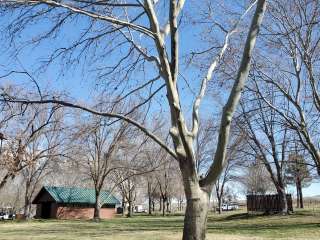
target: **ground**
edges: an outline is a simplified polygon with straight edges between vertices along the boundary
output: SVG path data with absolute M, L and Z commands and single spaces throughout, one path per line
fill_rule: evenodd
M 183 216 L 169 216 L 165 217 L 157 216 L 136 216 L 130 219 L 121 217 L 114 219 L 97 223 L 89 221 L 73 221 L 41 220 L 5 222 L 0 222 L 0 240 L 18 240 L 22 239 L 27 240 L 84 240 L 88 239 L 103 240 L 136 240 L 140 239 L 149 240 L 176 240 L 181 239 L 181 235 L 183 222 Z M 216 214 L 210 214 L 208 221 L 208 240 L 251 240 L 255 239 L 259 240 L 270 239 L 320 239 L 320 211 L 312 210 L 300 210 L 289 216 L 252 216 L 240 211 L 227 213 L 220 216 Z

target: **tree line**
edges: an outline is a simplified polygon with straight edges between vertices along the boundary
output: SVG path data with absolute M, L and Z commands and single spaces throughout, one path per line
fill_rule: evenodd
M 112 178 L 129 203 L 136 197 L 131 191 L 135 186 L 133 179 L 169 162 L 160 178 L 165 183 L 171 174 L 179 175 L 183 186 L 186 203 L 183 239 L 205 239 L 209 201 L 214 188 L 218 199 L 222 198 L 225 183 L 234 178 L 240 179 L 239 172 L 245 167 L 249 174 L 255 168 L 270 180 L 273 188 L 281 197 L 282 210 L 285 215 L 288 211 L 285 195 L 288 182 L 295 182 L 301 200 L 303 180 L 309 178 L 308 171 L 320 173 L 320 156 L 318 143 L 319 89 L 319 1 L 284 1 L 276 0 L 238 1 L 206 1 L 197 3 L 180 0 L 164 1 L 140 0 L 118 1 L 33 1 L 2 1 L 0 5 L 2 34 L 2 42 L 8 46 L 4 52 L 11 58 L 14 65 L 3 67 L 2 79 L 6 80 L 1 86 L 2 128 L 14 132 L 14 127 L 5 124 L 17 117 L 25 118 L 34 109 L 43 109 L 44 127 L 31 124 L 26 131 L 16 130 L 21 135 L 29 135 L 30 139 L 23 142 L 19 136 L 13 151 L 4 158 L 9 163 L 2 179 L 3 184 L 34 163 L 34 155 L 38 156 L 40 149 L 34 146 L 40 133 L 37 129 L 53 128 L 58 117 L 62 116 L 60 134 L 69 125 L 73 134 L 63 134 L 52 141 L 50 131 L 40 140 L 41 150 L 45 144 L 50 156 L 62 159 L 78 158 L 73 164 L 84 165 L 97 193 L 97 199 L 106 179 Z M 65 81 L 81 83 L 80 79 L 95 90 L 94 94 L 87 93 L 86 97 L 77 95 L 72 96 L 51 81 L 42 79 L 53 72 Z M 167 203 L 168 184 L 164 183 L 159 189 L 163 204 Z M 31 66 L 25 67 L 26 53 L 37 56 Z M 259 186 L 251 192 L 265 192 L 266 186 Z M 150 156 L 153 149 L 157 149 L 155 158 Z M 64 145 L 55 155 L 54 148 Z M 70 111 L 79 118 L 68 116 Z M 71 145 L 78 145 L 80 149 L 76 150 Z M 152 193 L 152 180 L 148 189 Z M 10 79 L 21 84 L 11 84 Z M 31 154 L 32 147 L 36 152 Z

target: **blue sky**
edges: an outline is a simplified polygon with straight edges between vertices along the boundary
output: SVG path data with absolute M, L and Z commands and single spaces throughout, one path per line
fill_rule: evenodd
M 320 184 L 319 182 L 315 182 L 313 183 L 308 187 L 303 189 L 303 192 L 304 196 L 313 196 L 318 195 L 319 197 L 320 193 Z
M 62 75 L 60 71 L 59 61 L 51 65 L 46 72 L 40 74 L 36 71 L 38 63 L 50 52 L 59 47 L 68 45 L 77 34 L 75 28 L 82 30 L 86 24 L 84 20 L 81 20 L 76 23 L 70 23 L 54 41 L 47 41 L 35 48 L 26 48 L 18 57 L 21 64 L 15 59 L 10 58 L 11 49 L 7 48 L 3 48 L 0 57 L 0 65 L 5 67 L 0 67 L 0 75 L 9 70 L 17 69 L 22 70 L 22 66 L 36 75 L 41 87 L 40 88 L 66 92 L 68 96 L 79 101 L 86 102 L 90 102 L 96 93 L 96 83 L 91 79 L 95 79 L 95 73 L 87 71 L 84 74 L 81 67 L 73 67 Z M 182 55 L 191 49 L 198 50 L 206 49 L 207 46 L 203 46 L 199 43 L 201 38 L 200 32 L 191 26 L 185 28 L 180 37 L 182 43 L 181 46 Z M 209 96 L 204 101 L 201 107 L 202 114 L 206 116 L 210 116 L 220 111 L 221 107 L 218 103 L 219 101 Z M 197 81 L 204 76 L 198 73 L 193 67 L 182 69 L 192 89 L 196 91 Z M 182 80 L 181 88 L 186 89 L 181 94 L 186 113 L 190 116 L 191 108 L 190 103 L 194 96 Z M 36 35 L 44 29 L 46 29 L 50 21 L 48 21 L 38 24 L 32 28 L 26 30 L 25 34 L 32 36 Z M 314 183 L 309 187 L 304 190 L 305 196 L 320 195 L 320 183 Z M 14 76 L 8 80 L 21 84 L 22 82 L 25 87 L 30 87 L 30 83 L 20 76 Z M 224 98 L 227 96 L 225 88 L 217 89 L 216 92 L 220 92 L 220 97 Z M 115 61 L 113 57 L 105 60 L 104 64 L 111 64 Z M 164 92 L 162 92 L 158 98 L 159 101 L 165 101 Z M 9 19 L 1 18 L 0 25 L 5 24 Z M 158 103 L 153 106 L 153 111 L 157 111 L 160 107 Z M 186 5 L 186 14 L 192 12 L 190 6 Z M 217 39 L 221 39 L 222 35 L 217 35 Z M 156 73 L 152 70 L 149 76 Z M 223 18 L 223 16 L 217 16 L 217 19 Z M 26 36 L 21 36 L 22 40 Z M 136 78 L 142 77 L 137 75 Z

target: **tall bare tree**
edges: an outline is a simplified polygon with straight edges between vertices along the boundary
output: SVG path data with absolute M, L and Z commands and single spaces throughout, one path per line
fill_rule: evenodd
M 128 137 L 129 128 L 126 122 L 115 123 L 110 126 L 110 122 L 107 118 L 95 117 L 86 120 L 80 127 L 80 129 L 77 134 L 81 148 L 80 151 L 83 151 L 84 161 L 84 165 L 83 169 L 88 169 L 87 174 L 92 182 L 95 190 L 95 200 L 94 215 L 93 217 L 95 221 L 100 221 L 100 212 L 101 206 L 100 197 L 102 189 L 106 186 L 106 181 L 110 174 L 112 174 L 119 166 L 117 163 L 117 153 L 121 147 L 125 137 Z
M 319 82 L 319 75 L 320 49 L 319 45 L 320 39 L 320 14 L 319 1 L 315 0 L 309 1 L 291 0 L 293 1 L 271 1 L 269 14 L 270 16 L 265 23 L 266 34 L 263 39 L 264 50 L 258 52 L 255 61 L 253 74 L 258 82 L 258 87 L 257 91 L 260 97 L 281 116 L 283 122 L 296 134 L 298 139 L 308 152 L 312 158 L 315 166 L 320 174 L 319 128 L 318 127 L 320 109 Z M 266 97 L 263 85 L 267 88 L 273 88 L 277 93 L 278 101 L 271 103 Z
M 239 117 L 239 125 L 247 135 L 252 153 L 257 159 L 263 163 L 279 195 L 281 204 L 281 210 L 283 214 L 288 213 L 288 206 L 286 194 L 286 185 L 285 172 L 287 165 L 289 141 L 290 143 L 288 129 L 278 122 L 278 116 L 275 111 L 268 106 L 261 99 L 256 98 L 255 94 L 250 91 L 248 91 L 241 105 L 242 107 L 242 121 Z M 270 88 L 268 98 L 272 103 L 274 100 L 274 92 Z

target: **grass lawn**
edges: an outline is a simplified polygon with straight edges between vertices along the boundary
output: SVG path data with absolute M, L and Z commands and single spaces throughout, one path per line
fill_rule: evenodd
M 87 239 L 124 240 L 176 240 L 181 238 L 183 222 L 183 216 L 169 216 L 165 217 L 155 216 L 136 216 L 130 219 L 121 217 L 99 223 L 89 221 L 35 220 L 27 222 L 23 221 L 8 222 L 0 222 L 0 240 L 62 240 L 83 240 Z M 273 239 L 320 239 L 320 211 L 302 210 L 304 211 L 298 211 L 289 216 L 251 216 L 241 212 L 226 213 L 221 216 L 217 215 L 210 215 L 208 221 L 208 239 L 230 240 Z

